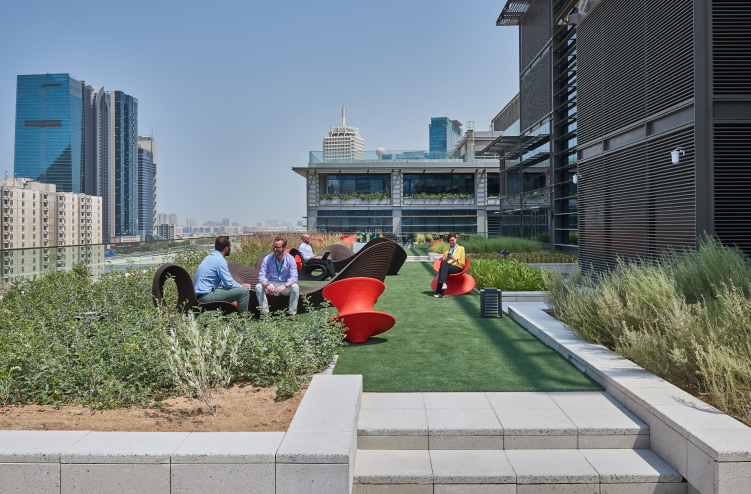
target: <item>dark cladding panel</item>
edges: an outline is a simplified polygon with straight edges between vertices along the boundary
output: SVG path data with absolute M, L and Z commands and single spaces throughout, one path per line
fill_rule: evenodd
M 600 29 L 599 43 L 603 43 L 602 56 L 602 92 L 604 116 L 602 130 L 607 134 L 646 117 L 645 84 L 645 38 L 644 34 L 645 16 L 645 0 L 615 1 L 603 0 L 603 5 L 596 7 L 603 10 L 599 19 L 603 24 Z
M 526 130 L 532 125 L 546 116 L 552 111 L 551 94 L 551 55 L 549 50 L 530 70 L 521 81 L 521 89 L 520 93 L 521 103 L 521 120 L 520 125 L 522 131 Z
M 751 122 L 744 123 L 715 123 L 714 128 L 714 209 L 715 234 L 726 244 L 736 244 L 751 256 Z
M 648 0 L 646 4 L 646 70 L 647 114 L 652 115 L 693 97 L 694 87 L 693 4 L 693 0 Z
M 587 15 L 584 22 L 577 28 L 577 123 L 577 134 L 579 146 L 583 145 L 602 137 L 603 133 L 602 129 L 604 116 L 602 95 L 603 89 L 602 58 L 603 45 L 600 32 L 603 21 L 602 17 L 606 15 L 601 8 L 597 8 Z
M 551 30 L 551 13 L 550 0 L 532 0 L 525 14 L 520 21 L 521 39 L 521 69 L 523 70 L 531 63 L 535 56 L 539 53 L 552 37 Z
M 712 48 L 713 70 L 713 90 L 715 95 L 751 95 L 751 3 L 738 0 L 712 0 Z

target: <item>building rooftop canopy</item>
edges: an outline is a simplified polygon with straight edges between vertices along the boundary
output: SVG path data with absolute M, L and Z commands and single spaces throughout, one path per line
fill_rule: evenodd
M 508 0 L 496 22 L 496 26 L 502 26 L 517 25 L 525 13 L 531 2 L 531 0 Z

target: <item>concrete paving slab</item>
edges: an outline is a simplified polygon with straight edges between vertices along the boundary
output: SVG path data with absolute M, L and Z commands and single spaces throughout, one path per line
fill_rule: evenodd
M 442 435 L 446 436 L 475 435 L 482 436 L 503 435 L 503 429 L 500 422 L 495 413 L 492 409 L 461 409 L 433 408 L 426 410 L 428 425 L 429 435 Z
M 359 388 L 327 389 L 315 388 L 317 389 L 308 389 L 299 405 L 302 406 L 354 406 L 358 404 L 360 400 L 360 394 L 361 392 Z
M 286 434 L 279 447 L 276 456 L 276 463 L 324 463 L 328 464 L 349 463 L 351 456 L 353 433 L 348 431 L 293 431 Z
M 358 422 L 358 435 L 411 436 L 428 436 L 428 426 L 426 413 L 424 409 L 361 409 Z
M 600 494 L 599 484 L 537 484 L 535 485 L 517 485 L 517 494 Z
M 378 409 L 386 408 L 389 409 L 403 409 L 418 408 L 425 409 L 422 393 L 363 393 L 361 407 L 361 409 L 369 408 Z
M 430 457 L 433 473 L 433 484 L 488 484 L 515 483 L 516 475 L 504 451 L 462 450 L 451 451 L 439 450 L 431 450 Z
M 710 410 L 715 409 L 710 405 L 705 403 L 686 392 L 676 387 L 667 389 L 663 388 L 635 388 L 626 390 L 626 395 L 631 399 L 644 408 L 648 409 L 653 405 L 678 405 Z
M 352 431 L 356 424 L 357 412 L 357 406 L 299 406 L 288 429 L 288 432 L 303 431 Z
M 650 434 L 639 434 L 637 435 L 578 435 L 578 449 L 650 449 Z
M 691 406 L 679 405 L 652 405 L 650 409 L 657 417 L 671 427 L 688 438 L 692 430 L 740 430 L 745 431 L 749 429 L 746 425 L 727 415 L 715 409 L 699 408 Z
M 548 408 L 556 409 L 560 408 L 556 402 L 545 392 L 486 392 L 486 396 L 490 403 L 493 409 L 525 409 Z
M 715 474 L 714 470 L 715 464 L 715 460 L 692 443 L 688 443 L 687 448 L 687 457 L 686 480 L 696 487 L 701 493 L 714 493 Z
M 505 452 L 517 476 L 517 484 L 566 484 L 599 483 L 599 475 L 579 450 L 506 450 Z
M 89 431 L 19 431 L 5 430 L 0 432 L 0 463 L 20 463 L 24 462 L 37 463 L 54 462 L 59 463 L 61 454 L 87 435 Z
M 515 484 L 434 484 L 433 494 L 516 494 L 517 492 Z
M 576 435 L 558 436 L 545 435 L 527 436 L 514 436 L 506 435 L 504 438 L 504 449 L 509 450 L 526 450 L 549 449 L 577 449 L 579 444 L 578 439 Z M 598 436 L 589 436 L 592 437 L 600 437 Z
M 647 449 L 636 450 L 622 449 L 605 449 L 601 450 L 580 450 L 584 456 L 599 474 L 601 483 L 647 483 L 670 482 L 680 482 L 684 479 L 678 472 L 653 452 Z
M 106 464 L 100 463 L 98 464 L 61 464 L 61 494 L 129 494 L 133 493 L 170 494 L 171 468 L 170 464 Z
M 434 494 L 434 489 L 432 484 L 423 485 L 413 484 L 387 484 L 383 485 L 369 484 L 355 484 L 353 487 L 352 494 Z
M 637 417 L 627 410 L 612 406 L 611 408 L 577 408 L 565 409 L 564 412 L 571 421 L 577 427 L 579 436 L 586 435 L 616 435 L 649 434 L 649 427 Z
M 720 430 L 692 429 L 689 439 L 690 442 L 712 457 L 714 460 L 722 462 L 743 461 L 751 461 L 751 429 L 747 429 L 738 430 L 736 429 L 726 430 Z
M 61 454 L 61 463 L 81 463 L 90 464 L 113 463 L 135 464 L 152 463 L 170 463 L 170 455 L 191 434 L 179 432 L 91 432 Z
M 285 432 L 197 432 L 189 435 L 171 454 L 171 463 L 183 463 L 187 464 L 204 463 L 218 464 L 223 463 L 241 464 L 246 463 L 274 463 L 277 451 L 285 435 Z
M 478 408 L 490 409 L 491 407 L 485 393 L 477 392 L 433 392 L 429 393 L 423 393 L 423 398 L 426 409 L 437 408 L 469 409 L 474 408 Z
M 621 404 L 616 401 L 613 397 L 604 392 L 549 392 L 548 394 L 553 401 L 563 410 L 572 409 L 579 409 L 583 408 L 590 409 L 619 409 L 623 408 Z
M 504 449 L 504 437 L 499 435 L 493 436 L 473 436 L 469 435 L 463 436 L 446 436 L 434 435 L 429 437 L 429 450 L 500 450 Z
M 566 435 L 577 436 L 577 428 L 561 409 L 497 409 L 495 412 L 504 430 L 504 436 L 518 435 L 523 436 L 545 435 L 556 436 Z
M 308 388 L 309 390 L 324 389 L 342 389 L 357 388 L 362 389 L 362 375 L 317 375 L 313 377 Z
M 236 464 L 226 463 L 224 464 L 173 464 L 171 470 L 171 489 L 170 494 L 190 494 L 214 492 L 225 494 L 275 494 L 275 466 L 271 464 Z
M 651 483 L 629 484 L 601 484 L 600 489 L 600 494 L 687 494 L 687 483 L 683 482 L 679 483 Z
M 751 485 L 751 462 L 722 462 L 716 463 L 715 472 L 716 492 L 723 494 L 747 494 L 749 491 L 748 486 Z
M 373 450 L 358 450 L 354 476 L 356 484 L 432 484 L 432 471 L 429 451 L 395 451 Z
M 650 446 L 653 451 L 666 461 L 680 473 L 686 477 L 687 455 L 688 441 L 686 437 L 682 435 L 660 420 L 656 418 L 650 422 Z
M 41 463 L 16 462 L 14 463 L 0 463 L 0 493 L 26 494 L 47 493 L 60 493 L 60 463 Z
M 367 436 L 361 435 L 357 437 L 357 449 L 395 450 L 425 450 L 429 449 L 429 438 L 427 435 L 417 436 Z

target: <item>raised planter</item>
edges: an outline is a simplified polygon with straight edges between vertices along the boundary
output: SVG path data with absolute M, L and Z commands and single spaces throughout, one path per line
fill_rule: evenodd
M 403 198 L 403 205 L 475 205 L 475 199 L 423 199 Z
M 689 483 L 688 492 L 704 494 L 730 494 L 751 492 L 751 428 L 687 393 L 601 345 L 590 343 L 576 336 L 560 322 L 545 312 L 546 305 L 538 303 L 507 305 L 509 316 L 577 366 L 581 370 L 603 385 L 609 394 L 650 427 L 650 448 L 680 473 Z
M 442 254 L 441 253 L 433 252 L 429 252 L 428 255 L 429 261 L 432 263 L 434 263 L 437 259 L 442 258 Z
M 350 199 L 343 200 L 339 199 L 319 199 L 319 205 L 374 205 L 376 206 L 381 205 L 386 206 L 391 205 L 391 199 L 382 199 L 364 200 L 357 198 Z
M 553 272 L 564 273 L 570 273 L 573 269 L 576 263 L 529 263 L 526 265 L 530 266 L 535 267 Z

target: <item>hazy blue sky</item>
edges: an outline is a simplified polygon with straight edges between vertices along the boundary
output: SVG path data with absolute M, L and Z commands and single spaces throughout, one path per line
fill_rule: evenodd
M 15 94 L 16 74 L 69 73 L 91 85 L 124 91 L 139 99 L 139 134 L 153 133 L 158 143 L 158 212 L 178 213 L 181 225 L 190 216 L 201 221 L 224 218 L 250 224 L 271 219 L 298 221 L 305 214 L 304 179 L 290 170 L 292 166 L 306 166 L 309 150 L 320 150 L 328 127 L 339 122 L 342 102 L 347 106 L 347 122 L 359 127 L 368 151 L 380 146 L 393 150 L 427 149 L 430 116 L 447 116 L 462 121 L 475 120 L 477 130 L 487 130 L 491 119 L 518 91 L 518 29 L 494 26 L 504 1 L 388 0 L 369 1 L 199 2 L 189 1 L 112 2 L 48 1 L 8 2 L 0 15 L 0 172 L 13 169 Z

